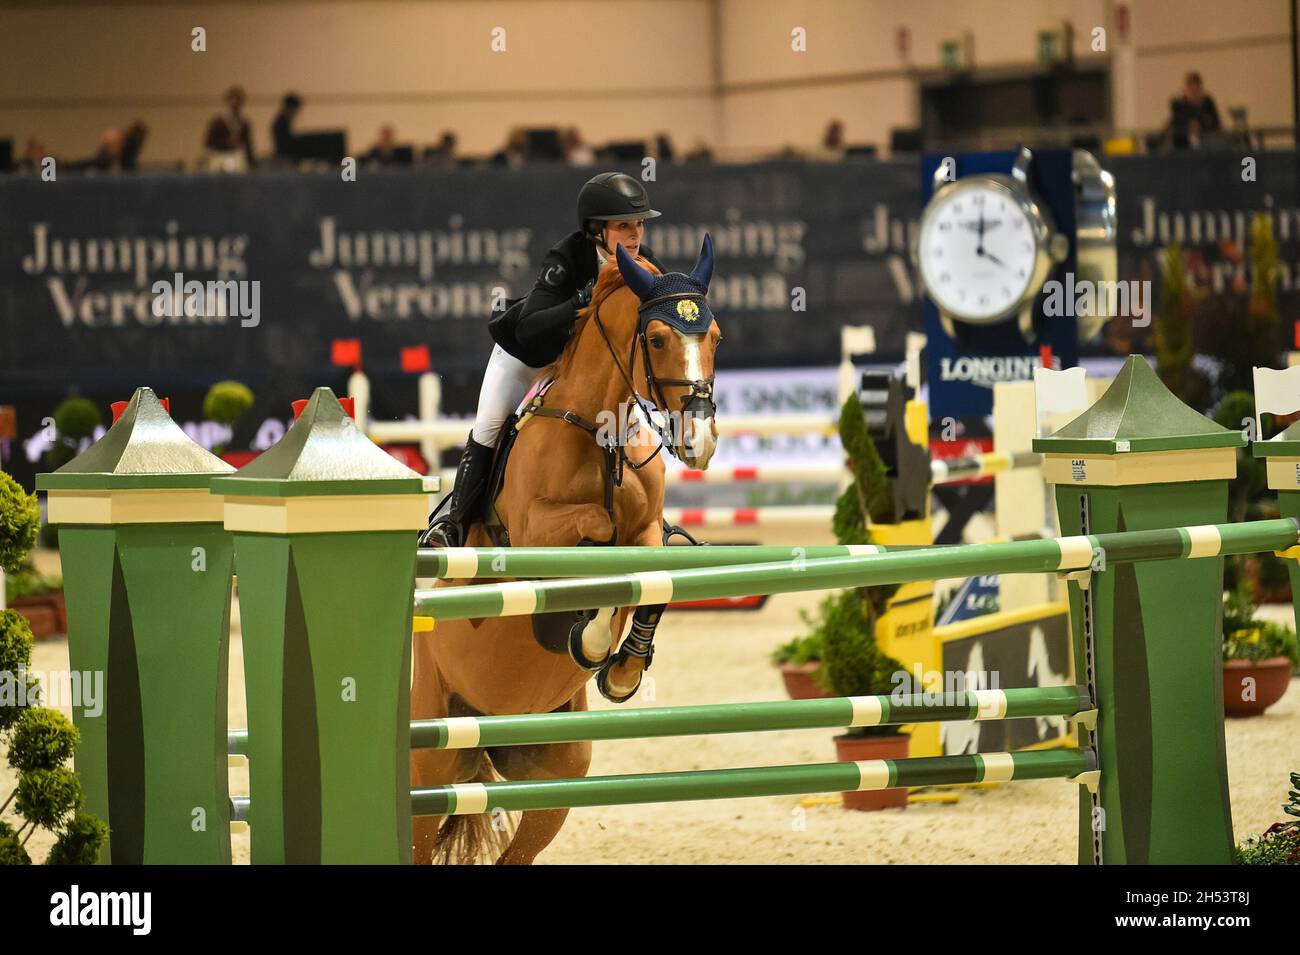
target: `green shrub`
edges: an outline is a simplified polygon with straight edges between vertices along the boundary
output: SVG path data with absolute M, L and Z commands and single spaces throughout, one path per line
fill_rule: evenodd
M 1267 865 L 1300 865 L 1300 773 L 1290 773 L 1290 782 L 1293 788 L 1288 792 L 1289 802 L 1281 807 L 1287 815 L 1296 817 L 1296 821 L 1275 823 L 1260 836 L 1247 838 L 1246 842 L 1236 847 L 1234 857 L 1236 864 Z
M 254 403 L 254 395 L 248 387 L 237 381 L 229 380 L 213 384 L 204 398 L 203 413 L 205 418 L 214 422 L 233 427 Z
M 0 568 L 8 574 L 16 574 L 22 569 L 29 553 L 36 545 L 40 524 L 40 511 L 36 495 L 27 493 L 18 482 L 6 473 L 0 471 Z
M 1256 608 L 1251 596 L 1250 580 L 1240 579 L 1234 589 L 1226 593 L 1224 605 L 1223 626 L 1223 656 L 1225 660 L 1244 660 L 1257 661 L 1283 656 L 1300 666 L 1300 652 L 1295 631 L 1284 624 L 1255 619 Z
M 95 429 L 103 423 L 102 415 L 94 403 L 85 398 L 73 397 L 64 400 L 55 409 L 53 415 L 55 434 L 54 444 L 46 453 L 47 466 L 51 471 L 61 467 L 77 455 L 81 441 L 93 435 Z

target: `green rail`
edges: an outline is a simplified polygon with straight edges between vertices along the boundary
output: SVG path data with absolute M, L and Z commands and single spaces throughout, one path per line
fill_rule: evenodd
M 952 693 L 890 695 L 628 709 L 435 719 L 411 722 L 412 749 L 448 749 L 715 734 L 976 720 L 981 721 L 1052 716 L 1073 716 L 1093 708 L 1085 686 L 963 691 Z M 247 755 L 248 731 L 241 729 L 228 732 L 228 754 Z
M 1051 750 L 747 768 L 530 781 L 459 784 L 415 790 L 411 793 L 412 815 L 465 815 L 503 810 L 514 811 L 788 795 L 1053 778 L 1073 779 L 1096 768 L 1096 758 L 1090 750 L 1056 749 Z M 232 821 L 248 821 L 251 805 L 249 797 L 236 796 L 230 799 Z
M 1049 716 L 1072 716 L 1093 708 L 1086 687 L 1065 686 L 1061 687 L 968 691 L 946 694 L 909 694 L 896 699 L 888 695 L 763 702 L 437 719 L 411 723 L 412 748 L 451 749 L 767 731 L 813 728 L 870 726 L 970 720 L 993 720 Z
M 1092 751 L 1070 749 L 817 764 L 581 778 L 573 779 L 459 784 L 415 790 L 412 795 L 412 815 L 464 815 L 504 810 L 514 811 L 835 792 L 1047 778 L 1074 778 L 1097 767 Z
M 614 569 L 624 573 L 713 567 L 754 563 L 789 562 L 805 559 L 869 555 L 894 550 L 915 550 L 917 545 L 888 547 L 873 545 L 764 546 L 758 545 L 717 545 L 697 546 L 676 545 L 668 547 L 618 546 L 611 547 L 422 548 L 417 551 L 417 577 L 441 579 L 551 577 L 575 577 L 605 574 Z
M 865 586 L 991 574 L 1084 571 L 1103 558 L 1106 566 L 1125 562 L 1212 557 L 1284 549 L 1300 543 L 1300 520 L 1284 519 L 1059 538 L 916 549 L 859 556 L 816 558 L 683 570 L 661 570 L 573 580 L 518 581 L 415 591 L 415 612 L 449 620 L 665 603 L 674 600 L 691 600 Z

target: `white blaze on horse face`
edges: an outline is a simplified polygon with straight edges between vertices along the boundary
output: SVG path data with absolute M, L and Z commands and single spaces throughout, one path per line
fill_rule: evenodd
M 682 421 L 682 439 L 683 449 L 689 458 L 688 464 L 697 469 L 706 468 L 716 448 L 716 427 L 711 417 L 707 419 L 693 416 Z M 676 331 L 682 344 L 685 358 L 684 378 L 693 381 L 700 381 L 706 378 L 703 368 L 702 355 L 703 336 Z

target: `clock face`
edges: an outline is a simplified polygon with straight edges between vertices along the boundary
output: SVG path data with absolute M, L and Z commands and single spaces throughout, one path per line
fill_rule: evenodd
M 1002 318 L 1018 308 L 1030 290 L 1037 262 L 1037 226 L 1018 199 L 998 184 L 969 182 L 938 197 L 926 211 L 918 246 L 918 261 L 927 292 L 941 310 L 971 322 L 986 322 Z

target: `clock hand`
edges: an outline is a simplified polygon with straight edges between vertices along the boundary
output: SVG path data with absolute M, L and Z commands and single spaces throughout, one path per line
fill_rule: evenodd
M 992 253 L 980 250 L 979 254 L 988 259 L 997 265 L 1005 267 L 1005 263 L 994 255 Z

